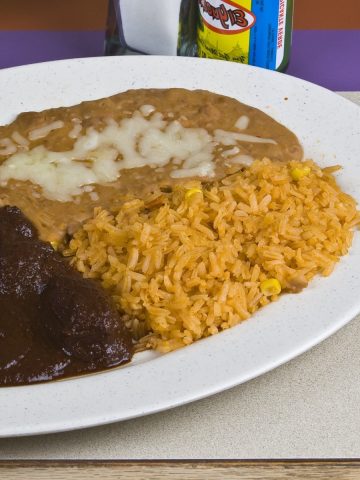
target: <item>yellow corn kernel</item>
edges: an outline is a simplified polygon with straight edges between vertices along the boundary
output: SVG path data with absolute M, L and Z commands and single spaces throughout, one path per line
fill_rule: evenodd
M 202 193 L 202 190 L 198 188 L 191 188 L 186 191 L 185 196 L 186 199 L 190 199 L 191 197 L 197 193 Z
M 52 247 L 55 251 L 57 251 L 59 243 L 56 241 L 50 241 L 50 243 Z
M 261 282 L 260 287 L 261 292 L 266 296 L 278 295 L 281 291 L 282 290 L 280 282 L 276 279 L 275 278 L 271 278 Z
M 290 173 L 293 180 L 298 181 L 309 174 L 311 171 L 310 167 L 306 166 L 302 168 L 295 167 L 297 168 L 292 169 Z

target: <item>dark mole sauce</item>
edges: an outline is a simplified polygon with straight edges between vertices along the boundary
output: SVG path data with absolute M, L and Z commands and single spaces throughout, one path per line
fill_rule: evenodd
M 98 371 L 123 364 L 131 360 L 133 351 L 131 337 L 110 298 L 96 281 L 83 278 L 80 273 L 71 268 L 64 258 L 47 243 L 39 240 L 37 231 L 17 207 L 2 207 L 0 211 L 0 386 L 10 386 L 31 384 Z

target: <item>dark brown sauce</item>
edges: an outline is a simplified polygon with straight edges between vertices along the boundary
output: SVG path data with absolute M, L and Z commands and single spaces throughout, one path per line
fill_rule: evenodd
M 0 386 L 23 385 L 78 375 L 101 370 L 120 365 L 131 360 L 133 350 L 131 337 L 113 303 L 98 283 L 92 280 L 84 279 L 79 272 L 72 269 L 63 257 L 52 249 L 51 245 L 39 239 L 37 230 L 16 207 L 2 207 L 0 211 Z

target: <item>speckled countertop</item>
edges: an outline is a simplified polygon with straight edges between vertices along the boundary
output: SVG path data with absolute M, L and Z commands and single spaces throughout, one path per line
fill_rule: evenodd
M 245 459 L 268 458 L 349 458 L 360 457 L 360 378 L 359 374 L 360 358 L 360 315 L 330 338 L 308 352 L 271 372 L 245 384 L 203 400 L 165 412 L 116 424 L 73 432 L 26 438 L 0 439 L 0 459 L 177 459 L 181 458 L 210 459 L 228 458 Z M 347 92 L 344 96 L 360 105 L 360 92 Z

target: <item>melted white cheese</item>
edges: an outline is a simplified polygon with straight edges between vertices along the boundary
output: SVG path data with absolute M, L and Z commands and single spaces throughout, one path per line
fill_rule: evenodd
M 50 199 L 61 201 L 71 201 L 72 197 L 86 192 L 93 193 L 93 184 L 102 184 L 112 182 L 118 179 L 122 170 L 147 166 L 154 168 L 162 168 L 171 162 L 174 168 L 170 174 L 174 178 L 198 176 L 212 177 L 215 173 L 214 150 L 217 145 L 233 146 L 232 153 L 239 153 L 237 142 L 277 143 L 270 139 L 263 139 L 253 136 L 216 129 L 214 137 L 204 128 L 185 128 L 176 120 L 166 121 L 161 113 L 152 111 L 152 105 L 145 105 L 129 118 L 124 118 L 118 123 L 113 119 L 108 119 L 105 128 L 100 132 L 91 127 L 76 139 L 72 149 L 64 152 L 49 151 L 42 145 L 25 152 L 10 152 L 9 145 L 5 145 L 10 156 L 0 166 L 0 183 L 5 186 L 10 179 L 30 182 L 41 187 L 44 196 Z M 35 130 L 31 131 L 31 139 L 37 139 L 64 125 L 62 121 L 57 121 Z M 74 120 L 74 127 L 81 127 L 80 123 Z M 78 128 L 72 134 L 79 135 Z
M 90 192 L 89 195 L 92 201 L 98 201 L 99 199 L 99 195 L 95 192 Z
M 250 121 L 249 117 L 244 115 L 242 117 L 241 115 L 235 124 L 235 127 L 240 130 L 244 130 L 248 128 Z
M 16 131 L 14 131 L 11 136 L 12 139 L 19 145 L 23 147 L 24 147 L 28 146 L 30 142 L 23 136 L 18 132 Z
M 147 105 L 142 105 L 139 110 L 144 116 L 145 117 L 149 116 L 152 113 L 156 110 L 154 106 L 153 105 L 149 105 L 145 104 Z
M 82 130 L 82 124 L 79 122 L 74 122 L 74 126 L 73 127 L 69 133 L 68 136 L 73 139 L 74 139 L 78 138 Z
M 240 153 L 240 151 L 239 147 L 236 146 L 230 149 L 226 149 L 228 150 L 223 151 L 221 155 L 226 158 L 229 157 L 233 156 L 239 153 Z
M 277 144 L 274 140 L 241 133 L 225 131 L 217 128 L 214 132 L 214 137 L 217 142 L 228 146 L 236 144 L 238 142 L 258 143 L 267 144 Z
M 39 139 L 46 137 L 51 131 L 61 128 L 64 126 L 64 122 L 60 120 L 58 120 L 51 123 L 30 131 L 28 135 L 29 140 L 33 141 Z
M 229 161 L 232 163 L 236 164 L 240 164 L 248 166 L 252 164 L 254 160 L 254 159 L 252 156 L 244 154 L 241 154 L 231 158 Z

